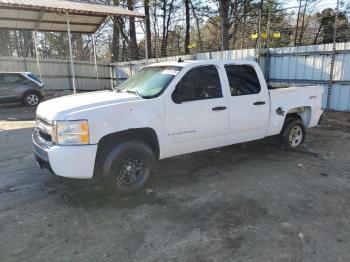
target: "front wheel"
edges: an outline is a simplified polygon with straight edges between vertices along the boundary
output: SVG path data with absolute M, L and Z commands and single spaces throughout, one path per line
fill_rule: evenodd
M 300 148 L 304 141 L 306 132 L 305 133 L 305 128 L 302 120 L 298 119 L 290 119 L 292 120 L 287 120 L 285 125 L 281 133 L 282 144 L 286 150 L 291 149 L 296 149 Z
M 37 106 L 40 102 L 41 99 L 40 95 L 39 95 L 35 92 L 28 92 L 30 93 L 25 94 L 23 99 L 23 103 L 28 106 Z
M 119 195 L 127 195 L 135 192 L 142 188 L 148 179 L 150 175 L 152 167 L 155 161 L 154 155 L 152 149 L 146 144 L 139 141 L 127 141 L 121 143 L 109 152 L 104 159 L 102 165 L 102 180 L 105 186 L 111 191 Z

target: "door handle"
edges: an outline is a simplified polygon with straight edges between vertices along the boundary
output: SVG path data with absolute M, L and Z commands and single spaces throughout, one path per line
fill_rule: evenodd
M 225 106 L 220 106 L 212 108 L 213 111 L 225 110 L 228 108 Z
M 263 101 L 256 101 L 258 102 L 254 102 L 253 105 L 263 105 L 267 102 Z

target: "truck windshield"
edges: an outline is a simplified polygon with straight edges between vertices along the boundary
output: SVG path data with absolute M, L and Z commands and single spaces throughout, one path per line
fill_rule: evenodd
M 124 82 L 117 88 L 117 92 L 125 92 L 134 93 L 144 98 L 153 98 L 159 96 L 166 88 L 172 80 L 178 73 L 181 69 L 181 67 L 175 66 L 160 66 L 156 67 L 147 67 L 143 69 L 128 79 Z

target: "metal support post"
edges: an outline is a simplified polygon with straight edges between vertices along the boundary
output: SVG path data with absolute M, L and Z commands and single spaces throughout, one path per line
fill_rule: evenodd
M 36 57 L 36 61 L 37 65 L 38 73 L 40 77 L 41 80 L 42 76 L 40 65 L 39 56 L 38 50 L 37 35 L 37 31 L 34 31 L 32 34 L 32 35 L 34 42 L 35 51 Z
M 267 83 L 269 80 L 269 75 L 270 57 L 270 43 L 271 35 L 270 37 L 271 32 L 270 28 L 271 18 L 271 3 L 272 2 L 268 1 L 268 11 L 267 26 L 266 33 L 267 37 L 266 42 L 266 48 L 265 65 L 265 76 Z
M 75 73 L 74 69 L 74 65 L 72 49 L 71 37 L 70 22 L 69 14 L 70 13 L 66 12 L 67 21 L 67 25 L 68 41 L 69 46 L 70 62 L 71 79 L 72 89 L 73 87 L 73 92 L 76 93 Z
M 333 40 L 332 53 L 330 66 L 329 79 L 328 84 L 327 93 L 326 110 L 328 111 L 330 107 L 331 97 L 333 83 L 333 79 L 334 65 L 336 53 L 336 45 L 337 27 L 337 22 L 339 14 L 339 7 L 340 1 L 338 0 L 337 1 L 336 11 L 334 23 Z
M 93 49 L 94 55 L 95 73 L 96 71 L 96 79 L 99 80 L 98 68 L 97 64 L 97 60 L 96 45 L 96 35 L 94 34 L 92 34 Z

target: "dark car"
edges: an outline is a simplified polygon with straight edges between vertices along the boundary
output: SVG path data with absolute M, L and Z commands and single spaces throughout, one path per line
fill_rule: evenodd
M 0 104 L 7 103 L 11 103 L 20 102 L 28 106 L 34 106 L 38 105 L 45 95 L 44 90 L 44 83 L 36 76 L 30 72 L 0 72 Z

